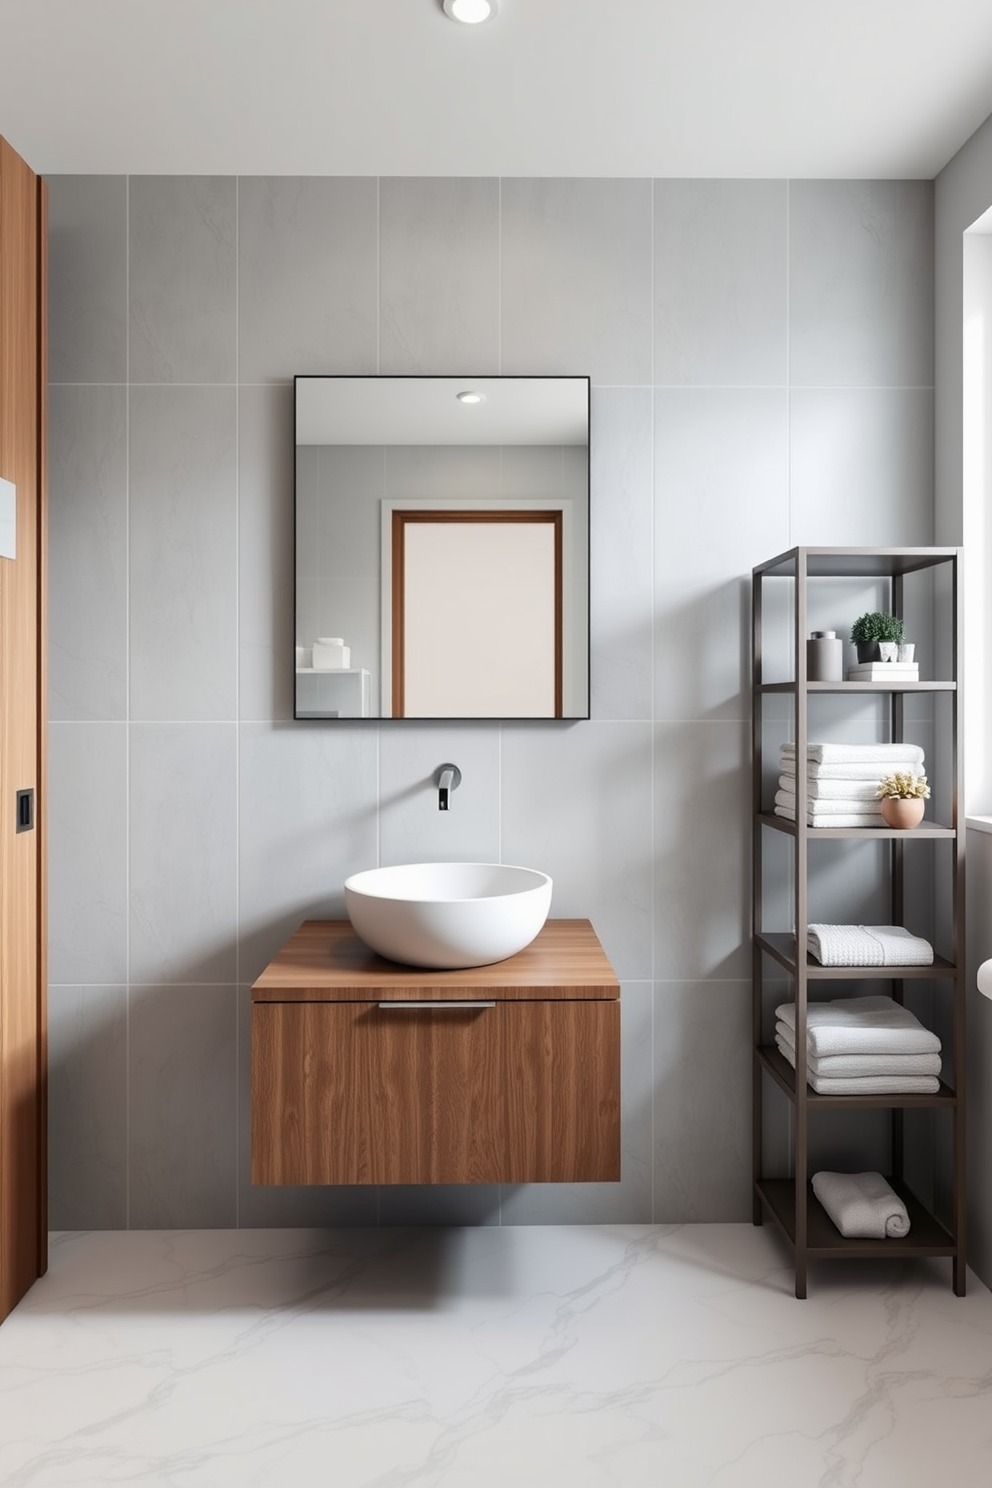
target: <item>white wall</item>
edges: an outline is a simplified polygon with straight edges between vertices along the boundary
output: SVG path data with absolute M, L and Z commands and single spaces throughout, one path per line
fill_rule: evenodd
M 966 485 L 963 463 L 965 262 L 963 235 L 992 205 L 992 118 L 975 133 L 938 176 L 935 185 L 936 491 L 938 540 L 965 543 L 967 610 L 989 626 L 989 530 L 985 510 L 964 500 Z M 969 829 L 967 844 L 969 871 L 968 909 L 969 1055 L 968 1136 L 970 1262 L 986 1282 L 992 1284 L 992 1147 L 988 1136 L 992 1105 L 992 1005 L 973 990 L 976 967 L 992 955 L 992 840 L 986 832 Z M 970 704 L 966 787 L 972 810 L 988 811 L 988 723 L 990 711 L 986 665 L 989 637 L 988 630 L 973 644 L 966 639 L 966 688 L 974 686 L 979 703 Z M 970 243 L 967 258 L 969 270 L 968 309 L 972 315 L 978 305 L 992 310 L 992 294 L 982 287 L 983 260 L 988 258 L 985 244 Z M 972 488 L 988 474 L 969 469 Z M 991 426 L 986 403 L 986 437 Z
M 52 1224 L 62 1227 L 441 1221 L 492 1223 L 745 1219 L 749 1214 L 749 1061 L 747 580 L 753 564 L 795 543 L 927 543 L 933 541 L 932 186 L 913 182 L 114 178 L 51 181 L 51 818 Z M 248 986 L 304 915 L 341 915 L 345 873 L 375 863 L 450 856 L 532 863 L 555 877 L 554 915 L 590 916 L 623 982 L 624 1177 L 620 1185 L 440 1190 L 253 1190 L 248 1180 Z M 461 372 L 592 376 L 592 721 L 573 725 L 301 725 L 292 719 L 292 374 Z M 451 812 L 439 814 L 430 773 L 449 758 L 464 772 Z

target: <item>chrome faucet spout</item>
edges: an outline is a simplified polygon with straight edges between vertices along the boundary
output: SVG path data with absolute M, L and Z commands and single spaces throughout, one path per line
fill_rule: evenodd
M 434 782 L 438 789 L 438 809 L 446 812 L 449 808 L 450 793 L 458 787 L 461 781 L 461 770 L 455 765 L 448 762 L 437 767 L 434 773 Z

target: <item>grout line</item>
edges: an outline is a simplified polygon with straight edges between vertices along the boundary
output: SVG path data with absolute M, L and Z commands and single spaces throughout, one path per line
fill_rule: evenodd
M 656 546 L 656 511 L 658 496 L 656 485 L 656 418 L 657 390 L 655 386 L 656 314 L 656 252 L 655 231 L 656 209 L 656 184 L 653 177 L 650 183 L 650 284 L 649 317 L 651 388 L 650 393 L 649 428 L 650 450 L 649 460 L 650 498 L 649 536 L 650 548 L 650 594 L 649 598 L 650 636 L 649 640 L 651 732 L 649 758 L 650 776 L 649 799 L 651 844 L 649 878 L 651 943 L 650 950 L 651 983 L 650 1036 L 650 1133 L 649 1212 L 653 1223 L 656 1216 L 655 1172 L 656 1128 L 656 1073 L 655 1064 L 656 972 L 656 889 L 657 827 L 656 820 L 655 781 L 657 765 L 657 741 L 656 614 L 657 559 Z
M 791 180 L 787 179 L 785 184 L 786 196 L 785 251 L 785 285 L 786 333 L 785 342 L 786 364 L 786 467 L 787 531 L 788 547 L 793 547 L 792 435 L 791 330 Z
M 131 489 L 130 318 L 130 174 L 125 179 L 125 520 L 125 759 L 124 763 L 125 789 L 124 817 L 125 905 L 125 1109 L 124 1118 L 125 1156 L 125 1229 L 131 1229 L 131 1058 L 132 1048 L 131 1007 L 131 863 L 130 840 L 131 812 L 131 603 L 130 585 L 131 565 Z
M 240 719 L 241 697 L 241 611 L 240 442 L 240 176 L 235 177 L 235 445 L 235 628 L 235 757 L 234 782 L 235 792 L 234 871 L 235 893 L 234 1124 L 234 1210 L 235 1228 L 240 1230 L 240 1121 L 241 931 L 240 837 L 241 815 L 241 734 Z
M 382 295 L 381 280 L 381 176 L 376 176 L 376 373 L 381 375 L 381 299 Z
M 502 376 L 502 290 L 503 268 L 502 245 L 502 177 L 498 177 L 497 182 L 497 364 L 498 374 Z

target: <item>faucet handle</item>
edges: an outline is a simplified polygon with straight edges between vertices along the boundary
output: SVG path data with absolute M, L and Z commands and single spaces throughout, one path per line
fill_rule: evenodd
M 461 782 L 462 775 L 458 766 L 452 763 L 446 763 L 438 766 L 434 771 L 433 780 L 438 789 L 439 797 L 438 804 L 439 810 L 445 811 L 449 810 L 449 793 L 458 788 Z

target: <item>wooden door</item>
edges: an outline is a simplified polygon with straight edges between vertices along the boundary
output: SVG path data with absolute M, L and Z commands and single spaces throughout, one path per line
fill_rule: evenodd
M 45 863 L 42 824 L 44 817 L 44 772 L 45 436 L 47 400 L 46 247 L 46 196 L 44 184 L 6 143 L 0 139 L 0 476 L 16 485 L 16 558 L 0 560 L 0 1318 L 4 1317 L 47 1266 Z
M 252 1009 L 252 1182 L 267 1184 L 402 1184 L 609 1181 L 620 1177 L 619 1000 L 508 1001 L 474 1007 L 381 1005 L 374 1003 L 264 1003 Z

